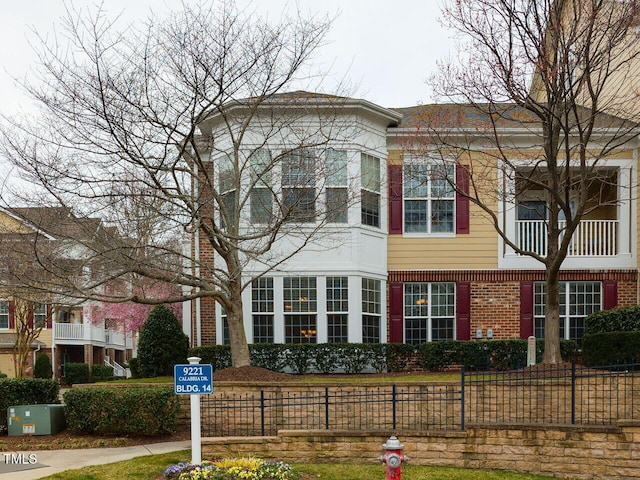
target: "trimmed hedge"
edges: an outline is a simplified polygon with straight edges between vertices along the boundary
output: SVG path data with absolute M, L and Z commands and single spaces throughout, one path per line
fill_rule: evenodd
M 66 421 L 68 428 L 77 433 L 101 434 L 106 435 L 123 435 L 130 434 L 134 435 L 155 436 L 168 435 L 175 430 L 177 417 L 180 406 L 178 398 L 170 388 L 75 388 L 67 391 L 64 395 Z
M 429 370 L 440 370 L 456 365 L 463 365 L 467 368 L 478 369 L 495 369 L 504 370 L 526 366 L 527 340 L 493 340 L 491 341 L 446 341 L 432 342 L 419 345 L 397 344 L 364 344 L 342 343 L 308 344 L 250 344 L 250 356 L 252 365 L 275 371 L 303 374 L 311 372 L 355 374 L 373 370 L 377 372 L 399 372 L 415 366 L 421 366 Z M 199 356 L 203 364 L 211 363 L 218 370 L 232 366 L 229 345 L 215 345 L 190 349 L 189 356 Z M 568 361 L 578 350 L 574 341 L 561 341 L 561 356 Z M 539 341 L 537 345 L 537 361 L 542 360 L 543 342 Z
M 77 363 L 69 362 L 64 364 L 64 377 L 66 385 L 80 384 L 89 383 L 90 379 L 89 372 L 89 365 L 84 363 Z
M 34 378 L 51 379 L 53 375 L 52 369 L 52 365 L 51 360 L 47 354 L 42 352 L 37 355 L 34 367 Z
M 93 365 L 91 371 L 91 378 L 93 382 L 101 382 L 113 380 L 115 378 L 114 371 L 113 367 L 105 365 Z
M 606 333 L 604 332 L 640 331 L 640 306 L 632 306 L 630 307 L 620 307 L 609 310 L 596 312 L 585 317 L 585 334 Z
M 623 363 L 635 363 L 640 361 L 640 331 L 626 332 L 615 331 L 617 332 L 606 332 L 590 334 L 585 334 L 583 338 L 583 363 L 587 366 L 602 366 L 615 365 Z
M 462 365 L 469 369 L 487 370 L 485 369 L 505 370 L 526 367 L 527 357 L 527 340 L 496 340 L 479 342 L 475 341 L 451 341 L 428 342 L 420 346 L 422 365 L 429 370 L 441 370 L 454 365 Z M 569 360 L 575 356 L 577 349 L 575 342 L 571 341 L 561 340 L 560 345 L 562 359 Z M 542 361 L 544 346 L 544 341 L 536 341 L 536 362 Z
M 4 433 L 7 428 L 7 410 L 8 406 L 39 404 L 52 404 L 59 403 L 59 384 L 55 381 L 51 379 L 2 379 L 0 382 L 0 413 L 0 433 Z

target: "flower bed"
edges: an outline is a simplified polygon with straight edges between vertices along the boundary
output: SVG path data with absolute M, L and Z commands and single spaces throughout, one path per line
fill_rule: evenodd
M 257 458 L 238 458 L 234 459 L 225 459 L 210 461 L 203 461 L 199 466 L 188 463 L 181 463 L 168 467 L 163 474 L 163 478 L 167 480 L 293 480 L 298 478 L 299 474 L 288 465 L 281 462 L 268 461 Z

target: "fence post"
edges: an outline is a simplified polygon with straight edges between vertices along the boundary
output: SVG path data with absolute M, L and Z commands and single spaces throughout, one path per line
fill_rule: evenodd
M 325 386 L 325 429 L 329 430 L 329 387 Z
M 265 399 L 264 390 L 260 389 L 260 401 L 261 423 L 261 435 L 265 437 Z
M 461 394 L 460 398 L 461 402 L 461 409 L 460 407 L 461 415 L 461 430 L 465 431 L 465 367 L 466 366 L 462 365 L 461 370 Z
M 392 387 L 392 429 L 395 430 L 396 428 L 397 421 L 396 420 L 396 404 L 397 400 L 396 395 L 397 394 L 396 390 L 396 386 L 395 383 Z
M 575 359 L 572 359 L 571 368 L 571 424 L 574 425 L 575 423 L 576 393 L 576 366 Z

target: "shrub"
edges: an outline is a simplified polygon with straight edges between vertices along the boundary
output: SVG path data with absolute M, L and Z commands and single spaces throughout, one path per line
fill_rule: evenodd
M 197 357 L 201 358 L 200 364 L 211 364 L 215 370 L 219 370 L 230 367 L 232 365 L 230 347 L 229 345 L 213 345 L 209 346 L 192 347 L 188 351 L 188 357 Z
M 92 368 L 91 377 L 93 382 L 100 382 L 112 380 L 114 379 L 114 368 L 106 365 L 93 365 Z
M 7 378 L 8 378 L 8 375 L 0 371 L 0 379 Z
M 282 371 L 286 364 L 286 358 L 281 344 L 254 344 L 250 346 L 250 357 L 252 365 L 274 371 Z
M 172 311 L 164 305 L 159 305 L 152 310 L 142 329 L 138 346 L 138 357 L 141 377 L 154 377 L 168 375 L 172 375 L 174 364 L 186 363 L 189 347 L 188 337 L 183 333 L 182 328 Z
M 65 411 L 68 428 L 77 433 L 82 433 L 112 435 L 124 435 L 129 434 L 151 436 L 167 435 L 175 430 L 177 415 L 179 411 L 179 402 L 177 397 L 170 388 L 74 388 L 64 393 Z
M 395 343 L 386 344 L 386 364 L 388 372 L 400 372 L 406 370 L 415 360 L 418 354 L 418 348 L 416 345 Z
M 0 382 L 0 412 L 4 412 L 0 417 L 0 433 L 5 432 L 7 427 L 7 417 L 6 413 L 9 406 L 37 404 L 50 404 L 59 403 L 59 386 L 57 382 L 51 379 L 2 379 Z
M 588 366 L 604 366 L 635 362 L 640 361 L 640 331 L 632 332 L 606 332 L 590 334 L 585 334 L 582 345 L 583 363 Z
M 89 383 L 89 366 L 84 363 L 74 363 L 70 362 L 64 364 L 64 373 L 65 383 L 68 385 L 78 384 Z
M 128 367 L 131 373 L 132 378 L 140 378 L 140 373 L 139 362 L 137 357 L 135 357 L 130 359 L 128 363 Z
M 302 375 L 307 373 L 311 366 L 311 361 L 313 357 L 313 347 L 316 345 L 310 344 L 293 344 L 287 346 L 284 357 L 286 360 L 286 366 L 290 368 L 294 373 Z
M 596 312 L 585 317 L 585 334 L 590 334 L 608 332 L 636 331 L 640 330 L 640 306 L 632 306 L 630 307 L 620 307 L 609 310 Z
M 42 352 L 37 355 L 34 367 L 34 378 L 51 379 L 53 375 L 51 360 L 47 354 Z

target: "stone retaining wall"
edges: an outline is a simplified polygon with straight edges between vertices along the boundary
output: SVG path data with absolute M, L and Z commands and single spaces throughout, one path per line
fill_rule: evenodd
M 542 425 L 468 425 L 465 432 L 427 432 L 418 435 L 414 432 L 359 432 L 318 430 L 300 431 L 281 431 L 275 437 L 223 437 L 202 439 L 203 458 L 218 458 L 224 456 L 252 455 L 292 462 L 325 461 L 349 463 L 376 462 L 376 458 L 384 452 L 381 446 L 391 434 L 396 434 L 405 446 L 404 452 L 410 459 L 411 464 L 507 470 L 578 479 L 640 479 L 640 422 L 621 422 L 612 426 L 601 427 Z

